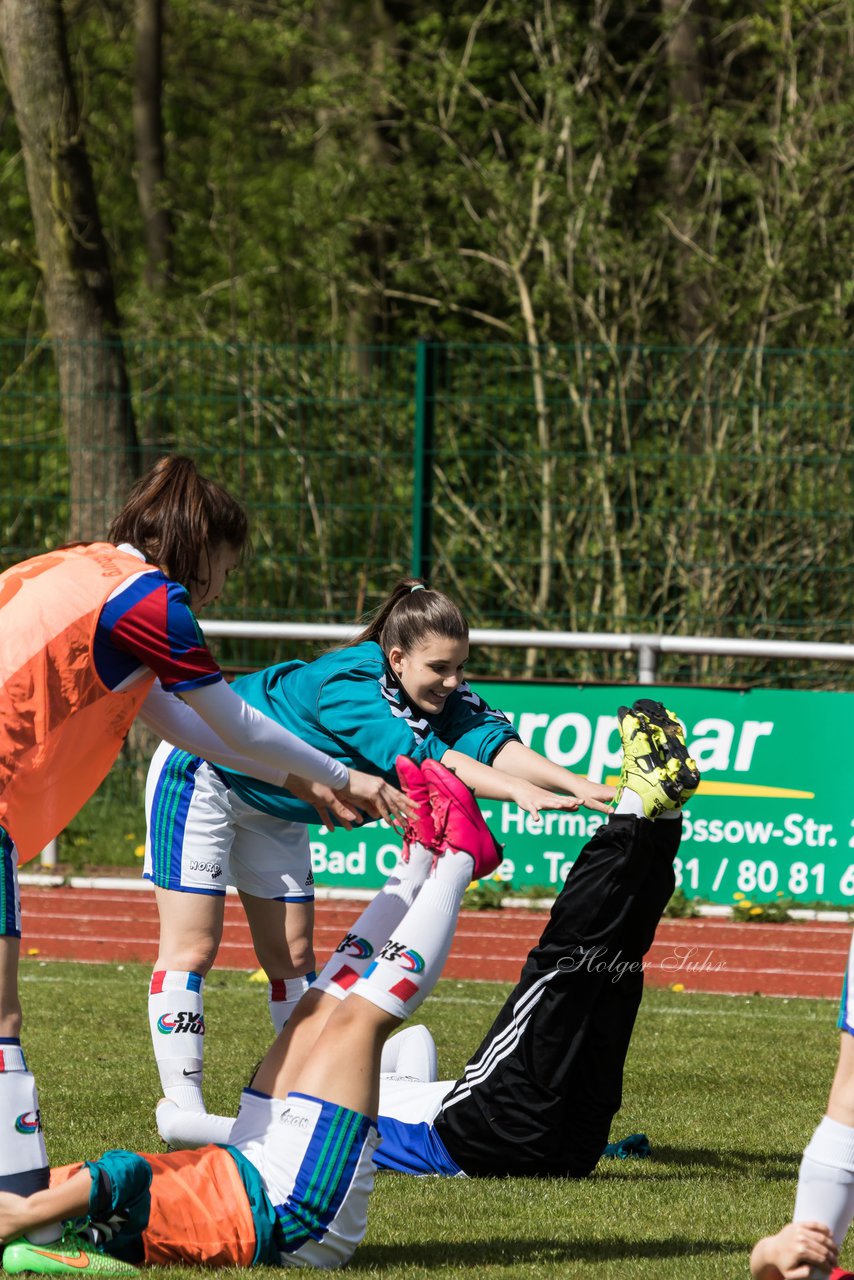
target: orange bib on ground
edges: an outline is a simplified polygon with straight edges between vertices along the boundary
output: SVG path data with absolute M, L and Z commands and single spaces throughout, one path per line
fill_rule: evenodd
M 218 1267 L 251 1265 L 256 1251 L 256 1230 L 247 1194 L 234 1159 L 221 1147 L 206 1146 L 200 1149 L 141 1155 L 152 1168 L 150 1215 L 141 1237 L 146 1263 L 158 1265 L 192 1264 Z M 62 1184 L 82 1168 L 81 1163 L 51 1169 L 50 1187 Z
M 251 1266 L 256 1248 L 256 1230 L 248 1198 L 235 1161 L 224 1149 L 207 1145 L 201 1149 L 144 1156 L 154 1170 L 151 1188 L 151 1212 L 148 1226 L 143 1235 L 146 1263 L 162 1265 L 185 1263 L 212 1266 Z
M 95 670 L 93 643 L 100 610 L 110 595 L 124 581 L 147 570 L 143 561 L 104 542 L 56 551 L 26 561 L 0 574 L 0 823 L 14 840 L 22 863 L 37 855 L 70 821 L 99 786 L 115 760 L 131 724 L 155 679 L 150 671 L 126 690 L 113 693 L 102 684 Z

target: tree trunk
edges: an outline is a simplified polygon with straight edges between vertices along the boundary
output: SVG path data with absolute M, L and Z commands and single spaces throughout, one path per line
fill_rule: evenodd
M 143 218 L 146 246 L 145 284 L 156 293 L 162 291 L 172 271 L 172 226 L 170 214 L 163 202 L 165 175 L 162 110 L 162 0 L 137 0 L 135 15 L 135 50 L 133 100 L 133 123 L 136 158 L 136 181 L 139 205 Z
M 695 228 L 702 220 L 690 190 L 697 156 L 695 141 L 697 115 L 703 108 L 703 78 L 700 47 L 701 23 L 697 0 L 661 0 L 665 29 L 666 51 L 669 79 L 669 102 L 672 137 L 668 161 L 668 172 L 675 233 L 674 290 L 677 298 L 679 338 L 683 343 L 692 344 L 699 339 L 704 325 L 706 306 L 705 288 L 697 276 L 698 260 L 693 244 Z
M 337 61 L 346 67 L 346 59 L 353 47 L 362 51 L 372 110 L 369 117 L 361 121 L 356 142 L 343 158 L 343 162 L 367 174 L 391 165 L 391 155 L 381 124 L 390 114 L 386 88 L 386 64 L 396 56 L 397 41 L 394 21 L 387 10 L 385 0 L 373 0 L 355 8 L 345 29 L 343 48 L 337 47 L 327 34 L 340 23 L 339 8 L 335 0 L 318 0 L 312 10 L 317 42 L 327 74 Z M 370 374 L 374 357 L 372 346 L 382 340 L 384 323 L 386 264 L 393 240 L 389 218 L 382 225 L 375 221 L 353 235 L 348 284 L 364 279 L 367 287 L 347 289 L 345 297 L 344 340 L 350 350 L 354 372 L 366 379 Z M 317 112 L 322 135 L 314 150 L 321 163 L 336 162 L 338 142 L 331 142 L 323 130 L 330 113 L 328 108 Z
M 20 135 L 38 255 L 45 288 L 45 309 L 56 356 L 63 418 L 67 434 L 71 483 L 70 537 L 77 540 L 102 536 L 112 515 L 119 508 L 136 473 L 136 437 L 112 277 L 71 74 L 60 0 L 2 0 L 0 7 L 0 39 L 7 82 Z

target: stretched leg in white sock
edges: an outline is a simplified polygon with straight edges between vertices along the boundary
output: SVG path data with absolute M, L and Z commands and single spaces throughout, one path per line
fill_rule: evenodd
M 827 1113 L 822 1119 L 805 1151 L 801 1164 L 793 1221 L 819 1221 L 829 1226 L 837 1246 L 841 1246 L 854 1216 L 854 1037 L 846 1031 L 841 1036 L 838 1063 L 829 1098 Z
M 838 1253 L 854 1216 L 854 1036 L 849 1029 L 851 1013 L 848 998 L 851 974 L 849 961 L 849 981 L 844 992 L 840 1023 L 843 1029 L 837 1067 L 826 1112 L 805 1150 L 800 1167 L 793 1221 L 776 1234 L 759 1240 L 751 1255 L 751 1272 L 756 1280 L 777 1280 L 788 1269 L 810 1264 L 809 1280 L 820 1280 L 838 1260 Z
M 253 1090 L 274 1097 L 285 1097 L 289 1091 L 302 1091 L 367 1115 L 377 1115 L 381 1048 L 390 1031 L 419 1007 L 439 977 L 452 942 L 462 896 L 471 879 L 474 861 L 468 854 L 448 851 L 444 854 L 377 955 L 350 986 L 346 997 L 324 1020 L 324 1025 L 308 1050 L 296 1055 L 288 1051 L 286 1031 L 264 1060 L 252 1084 Z M 318 999 L 329 1000 L 329 996 L 311 990 L 304 999 L 301 1009 Z
M 157 885 L 155 894 L 160 920 L 160 941 L 149 990 L 148 1008 L 151 1037 L 163 1094 L 181 1106 L 193 1110 L 204 1110 L 203 1089 L 204 1048 L 206 1029 L 204 1009 L 204 980 L 215 960 L 222 936 L 225 901 L 224 893 L 206 894 L 163 888 Z
M 341 1000 L 373 961 L 415 901 L 429 874 L 433 858 L 433 852 L 414 842 L 409 849 L 409 861 L 404 861 L 402 855 L 383 886 L 368 904 L 319 974 L 313 986 L 314 991 L 327 993 Z
M 383 886 L 360 914 L 314 982 L 267 1056 L 283 1062 L 286 1054 L 291 1066 L 310 1057 L 315 1042 L 329 1018 L 382 948 L 418 896 L 431 868 L 434 853 L 413 842 L 407 862 L 401 857 Z M 233 1117 L 205 1114 L 183 1114 L 163 1101 L 157 1107 L 157 1124 L 161 1138 L 173 1147 L 195 1147 L 208 1142 L 225 1142 L 233 1124 Z M 253 1088 L 263 1088 L 253 1079 Z

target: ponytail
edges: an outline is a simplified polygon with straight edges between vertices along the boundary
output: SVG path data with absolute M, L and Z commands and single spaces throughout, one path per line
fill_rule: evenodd
M 191 459 L 177 454 L 161 458 L 133 487 L 124 506 L 110 526 L 108 537 L 113 544 L 130 543 L 144 554 L 147 560 L 162 567 L 168 576 L 188 589 L 199 580 L 200 568 L 210 548 L 226 545 L 242 552 L 248 541 L 248 520 L 244 508 L 220 485 L 202 476 Z
M 465 641 L 468 637 L 468 623 L 458 606 L 442 593 L 431 589 L 418 579 L 407 578 L 401 580 L 367 626 L 351 644 L 355 645 L 370 641 L 380 644 L 386 656 L 394 648 L 399 648 L 405 653 L 409 653 L 429 636 Z

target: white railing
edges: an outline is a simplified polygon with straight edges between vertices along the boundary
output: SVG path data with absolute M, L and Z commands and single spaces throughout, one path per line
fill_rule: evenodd
M 854 644 L 742 639 L 697 636 L 683 637 L 668 635 L 556 632 L 528 630 L 471 629 L 470 642 L 476 646 L 631 652 L 638 654 L 638 684 L 656 683 L 658 655 L 668 653 L 693 654 L 833 662 L 854 662 Z M 331 642 L 352 640 L 359 632 L 359 627 L 335 624 L 206 621 L 201 624 L 206 637 L 226 637 L 260 639 L 315 640 Z
M 471 629 L 470 638 L 473 645 L 502 647 L 633 652 L 638 654 L 637 684 L 653 684 L 656 680 L 658 655 L 665 653 L 675 653 L 843 662 L 854 662 L 854 645 L 706 637 L 681 637 L 665 635 L 558 632 L 527 630 Z M 331 642 L 352 640 L 361 629 L 350 625 L 330 624 L 216 621 L 202 621 L 201 625 L 206 637 L 303 640 Z M 52 841 L 41 857 L 42 866 L 50 867 L 56 865 L 56 844 Z

